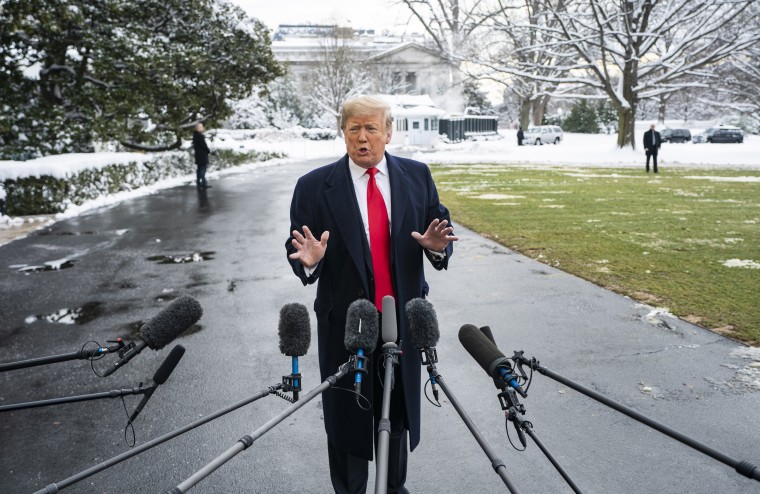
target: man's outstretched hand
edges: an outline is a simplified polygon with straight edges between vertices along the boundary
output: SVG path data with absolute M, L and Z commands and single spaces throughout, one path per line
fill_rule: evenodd
M 434 252 L 440 252 L 444 251 L 450 242 L 459 240 L 459 237 L 452 235 L 453 227 L 448 226 L 448 220 L 442 220 L 434 219 L 430 224 L 424 234 L 417 232 L 410 233 L 416 241 L 423 247 Z
M 293 237 L 292 244 L 297 251 L 289 255 L 289 258 L 294 260 L 298 259 L 306 268 L 310 269 L 317 265 L 324 256 L 329 238 L 329 231 L 324 231 L 320 239 L 316 239 L 308 227 L 303 225 L 303 235 L 295 229 L 292 233 Z

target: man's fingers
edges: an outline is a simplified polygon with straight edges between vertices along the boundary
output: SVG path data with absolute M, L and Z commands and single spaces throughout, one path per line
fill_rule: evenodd
M 321 237 L 320 242 L 323 245 L 325 245 L 329 239 L 329 231 L 325 230 L 327 231 L 324 231 Z
M 411 234 L 414 239 L 418 241 L 420 241 L 423 237 L 419 232 L 413 231 Z
M 303 227 L 304 234 L 307 239 L 312 240 L 314 239 L 313 235 L 310 230 L 305 224 Z

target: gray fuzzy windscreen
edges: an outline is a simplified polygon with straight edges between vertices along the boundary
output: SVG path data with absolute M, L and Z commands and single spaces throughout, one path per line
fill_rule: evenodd
M 349 306 L 346 317 L 346 326 L 344 340 L 345 348 L 353 353 L 362 348 L 366 353 L 373 352 L 376 346 L 379 332 L 378 311 L 373 303 L 365 299 L 357 299 Z
M 203 316 L 203 311 L 198 301 L 190 295 L 183 295 L 173 301 L 158 314 L 142 326 L 140 333 L 141 338 L 147 343 L 148 347 L 154 350 L 161 349 L 198 321 Z
M 416 298 L 409 301 L 405 307 L 407 317 L 409 321 L 409 325 L 408 338 L 413 347 L 418 349 L 435 347 L 440 337 L 440 333 L 436 313 L 431 303 L 424 299 Z
M 304 305 L 297 303 L 291 303 L 283 306 L 280 312 L 280 317 L 278 326 L 279 346 L 281 353 L 287 356 L 302 356 L 306 354 L 310 345 L 311 333 L 310 318 L 307 310 Z

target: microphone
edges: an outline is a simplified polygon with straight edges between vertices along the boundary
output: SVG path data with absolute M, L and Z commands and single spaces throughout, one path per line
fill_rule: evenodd
M 344 341 L 345 348 L 350 352 L 357 355 L 354 387 L 358 401 L 361 390 L 362 377 L 366 372 L 364 354 L 373 352 L 377 343 L 379 330 L 378 325 L 378 312 L 374 304 L 365 299 L 358 299 L 351 303 L 347 311 Z
M 152 395 L 159 386 L 165 383 L 184 354 L 186 349 L 181 345 L 176 345 L 155 373 L 152 379 L 155 385 L 147 389 L 142 399 L 129 418 L 128 423 L 133 423 Z
M 198 301 L 189 295 L 183 295 L 173 301 L 159 313 L 141 327 L 139 341 L 131 343 L 119 353 L 120 360 L 104 372 L 103 377 L 110 375 L 127 363 L 138 354 L 147 346 L 154 350 L 160 350 L 201 318 L 203 311 Z
M 389 295 L 385 295 L 382 300 L 382 336 L 385 347 L 392 345 L 394 346 L 398 336 L 395 299 Z
M 408 337 L 413 347 L 420 350 L 422 365 L 437 363 L 437 355 L 435 347 L 440 337 L 440 333 L 436 314 L 431 303 L 424 299 L 420 298 L 416 298 L 409 301 L 405 307 L 407 317 L 409 321 L 409 328 Z M 438 387 L 432 367 L 428 366 L 429 376 L 434 397 L 438 402 Z
M 285 304 L 281 309 L 278 326 L 279 344 L 279 349 L 284 355 L 292 357 L 292 374 L 283 379 L 287 381 L 292 378 L 293 395 L 294 400 L 298 401 L 298 393 L 301 388 L 298 359 L 299 356 L 305 356 L 310 345 L 311 333 L 310 321 L 308 311 L 304 305 L 297 303 Z
M 482 333 L 495 345 L 496 345 L 494 337 L 492 331 L 491 332 L 490 326 L 484 326 L 479 328 Z
M 502 389 L 507 384 L 516 390 L 522 397 L 528 397 L 515 377 L 509 360 L 502 354 L 491 340 L 480 329 L 475 326 L 470 324 L 466 324 L 460 328 L 458 336 L 460 341 L 464 347 L 485 371 L 488 375 L 492 377 L 497 388 Z

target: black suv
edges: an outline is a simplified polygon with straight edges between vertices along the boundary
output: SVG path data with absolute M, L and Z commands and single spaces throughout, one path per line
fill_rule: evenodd
M 691 141 L 692 136 L 688 129 L 664 129 L 661 133 L 661 138 L 663 142 L 673 143 L 683 143 Z
M 715 130 L 715 132 L 710 135 L 708 135 L 706 139 L 708 143 L 743 143 L 743 132 L 739 129 L 722 129 L 720 128 Z

